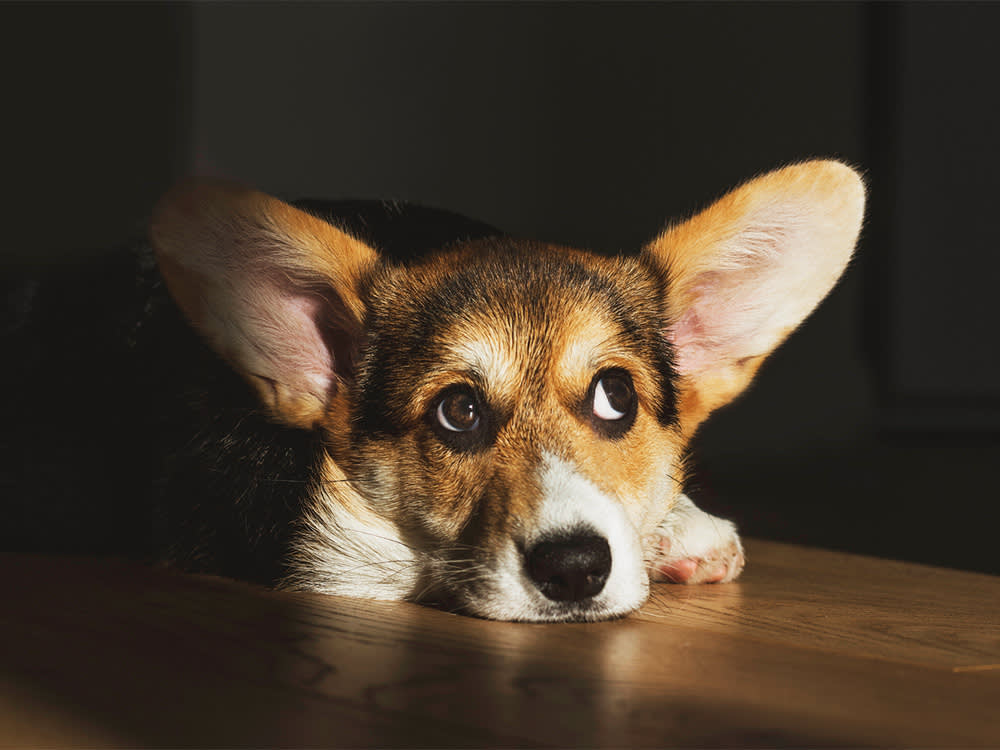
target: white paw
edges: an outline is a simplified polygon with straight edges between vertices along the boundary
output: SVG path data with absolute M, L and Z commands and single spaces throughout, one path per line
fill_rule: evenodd
M 690 584 L 728 582 L 738 577 L 745 564 L 745 555 L 735 526 L 732 522 L 715 517 L 697 508 L 687 497 L 682 495 L 676 506 L 647 541 L 649 553 L 649 572 L 651 580 Z

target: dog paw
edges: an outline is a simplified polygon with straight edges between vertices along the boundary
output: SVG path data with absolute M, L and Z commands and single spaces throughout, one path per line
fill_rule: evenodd
M 735 526 L 732 522 L 715 517 L 697 508 L 685 495 L 648 541 L 650 580 L 689 584 L 729 582 L 738 577 L 745 564 L 745 555 Z

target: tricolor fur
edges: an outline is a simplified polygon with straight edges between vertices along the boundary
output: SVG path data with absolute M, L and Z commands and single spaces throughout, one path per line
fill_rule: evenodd
M 150 234 L 159 272 L 183 316 L 229 369 L 204 358 L 196 383 L 139 398 L 187 405 L 161 417 L 167 438 L 157 438 L 148 487 L 136 488 L 136 501 L 153 505 L 150 539 L 157 556 L 189 569 L 219 572 L 282 586 L 355 596 L 430 601 L 483 617 L 525 620 L 599 619 L 626 614 L 646 600 L 650 578 L 688 582 L 733 580 L 744 564 L 736 528 L 701 511 L 683 494 L 685 447 L 704 418 L 744 390 L 765 358 L 829 292 L 849 261 L 861 224 L 865 192 L 857 173 L 835 161 L 796 164 L 748 182 L 688 221 L 669 227 L 636 255 L 609 258 L 543 243 L 517 240 L 477 228 L 418 261 L 394 263 L 359 232 L 311 204 L 299 208 L 250 190 L 211 180 L 182 184 L 165 197 L 155 212 Z M 188 361 L 161 358 L 141 370 L 157 385 L 185 379 Z M 244 394 L 222 371 L 236 373 L 250 389 Z

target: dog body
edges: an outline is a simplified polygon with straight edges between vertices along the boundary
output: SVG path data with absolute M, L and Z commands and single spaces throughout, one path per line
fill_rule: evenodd
M 96 306 L 89 278 L 74 275 L 54 292 L 33 291 L 17 304 L 7 340 L 20 365 L 5 390 L 16 395 L 18 434 L 5 448 L 13 483 L 7 547 L 41 546 L 58 535 L 63 549 L 84 551 L 99 534 L 83 530 L 83 518 L 102 518 L 108 547 L 143 553 L 189 570 L 214 572 L 280 586 L 356 596 L 429 601 L 483 617 L 536 621 L 599 619 L 627 614 L 646 600 L 650 578 L 683 582 L 732 581 L 744 564 L 734 525 L 703 513 L 683 494 L 685 446 L 704 417 L 743 391 L 764 359 L 831 289 L 850 257 L 860 226 L 865 192 L 856 173 L 836 162 L 808 162 L 771 173 L 739 188 L 702 213 L 663 232 L 638 255 L 612 258 L 504 236 L 484 225 L 455 218 L 442 230 L 438 213 L 413 214 L 374 204 L 290 204 L 228 184 L 206 181 L 181 185 L 164 198 L 153 217 L 151 238 L 156 264 L 144 249 L 129 257 L 132 281 L 102 307 L 124 313 L 124 322 L 103 323 L 110 344 L 95 344 L 94 322 L 77 322 L 76 309 Z M 389 257 L 394 243 L 435 251 L 418 260 L 397 263 Z M 87 437 L 104 418 L 100 440 Z

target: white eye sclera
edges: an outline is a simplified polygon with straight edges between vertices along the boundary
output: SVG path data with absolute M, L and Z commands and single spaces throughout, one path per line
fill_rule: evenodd
M 622 378 L 613 376 L 606 378 L 602 378 L 595 383 L 593 402 L 593 414 L 602 420 L 611 421 L 619 420 L 626 416 L 628 408 L 629 391 Z

